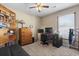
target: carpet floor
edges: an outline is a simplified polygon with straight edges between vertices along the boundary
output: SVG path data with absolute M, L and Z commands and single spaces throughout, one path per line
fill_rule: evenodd
M 23 46 L 22 47 L 29 55 L 34 56 L 79 56 L 79 51 L 75 50 L 76 49 L 71 49 L 67 47 L 62 46 L 59 48 L 53 47 L 52 44 L 49 44 L 48 46 L 40 44 L 39 40 L 38 42 L 35 42 L 35 43 Z

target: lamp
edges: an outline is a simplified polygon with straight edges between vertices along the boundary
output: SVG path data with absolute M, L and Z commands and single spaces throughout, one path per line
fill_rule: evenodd
M 22 26 L 23 29 L 23 24 L 24 24 L 26 23 L 22 20 L 18 21 L 18 24 L 19 22 Z

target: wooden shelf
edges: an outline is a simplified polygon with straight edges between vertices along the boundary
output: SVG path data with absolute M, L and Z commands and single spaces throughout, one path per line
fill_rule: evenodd
M 16 30 L 16 14 L 12 11 L 6 7 L 0 4 L 0 20 L 5 24 L 9 24 L 10 25 L 10 29 Z M 8 32 L 9 28 L 5 28 L 7 29 L 0 29 L 0 34 L 1 32 L 0 37 L 0 45 L 2 45 L 8 43 L 9 39 L 14 40 L 16 40 L 16 35 L 14 34 L 15 35 L 10 35 L 10 37 L 7 33 L 7 35 L 3 35 Z M 10 19 L 12 22 L 10 24 Z M 11 17 L 13 18 L 10 18 Z
M 9 22 L 11 21 L 8 20 L 12 20 L 12 23 L 10 25 L 11 30 L 12 29 L 16 29 L 16 14 L 12 11 L 10 10 L 6 7 L 0 4 L 0 17 L 3 17 L 3 21 L 8 23 Z M 8 18 L 12 17 L 11 18 L 11 19 Z

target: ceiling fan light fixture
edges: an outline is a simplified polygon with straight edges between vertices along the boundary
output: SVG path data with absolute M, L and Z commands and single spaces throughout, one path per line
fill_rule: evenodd
M 36 9 L 39 13 L 40 12 L 44 9 L 41 7 L 36 7 Z
M 49 6 L 48 6 L 43 3 L 35 3 L 33 7 L 29 7 L 32 8 L 36 8 L 37 11 L 40 12 L 45 8 L 49 8 Z
M 36 6 L 36 10 L 39 12 L 41 12 L 43 8 L 42 6 L 44 5 L 41 3 L 37 3 L 35 4 Z
M 46 4 L 40 3 L 35 3 L 35 6 L 37 7 L 41 7 Z

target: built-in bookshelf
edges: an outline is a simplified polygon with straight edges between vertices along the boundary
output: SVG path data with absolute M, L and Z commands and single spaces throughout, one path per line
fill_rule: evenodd
M 5 43 L 10 43 L 8 42 L 14 40 L 15 42 L 16 38 L 16 34 L 9 35 L 11 34 L 7 31 L 9 31 L 13 32 L 11 31 L 16 32 L 16 16 L 15 12 L 11 11 L 10 9 L 6 7 L 1 4 L 0 5 L 0 46 L 7 44 Z
M 0 22 L 2 22 L 7 25 L 8 24 L 9 24 L 11 29 L 16 29 L 16 14 L 15 13 L 4 6 L 0 4 Z

